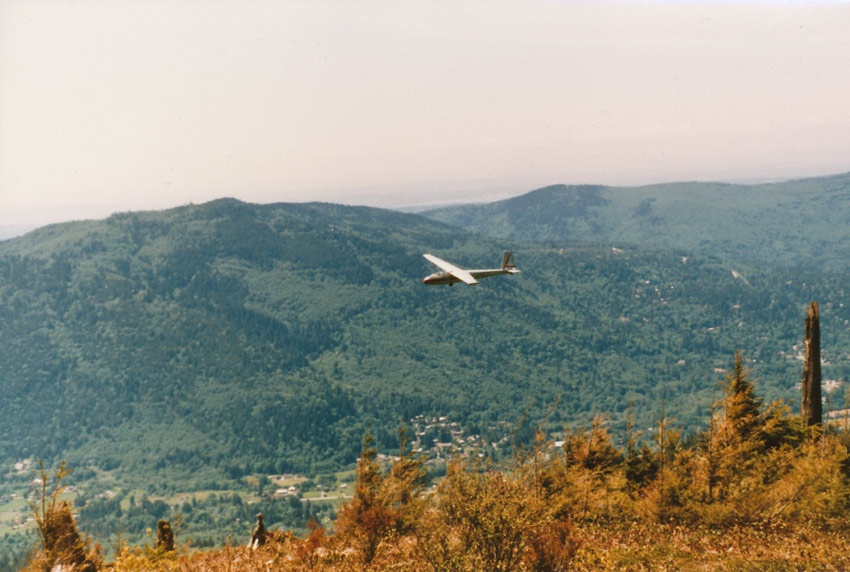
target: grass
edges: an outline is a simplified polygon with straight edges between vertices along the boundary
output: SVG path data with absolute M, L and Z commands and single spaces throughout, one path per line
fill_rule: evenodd
M 642 523 L 621 523 L 613 524 L 585 523 L 575 527 L 580 546 L 568 568 L 576 572 L 635 572 L 673 570 L 683 572 L 777 572 L 806 570 L 830 572 L 846 571 L 850 565 L 850 540 L 844 535 L 812 527 L 776 527 L 760 525 L 725 529 Z M 183 548 L 173 555 L 158 555 L 143 551 L 127 552 L 116 560 L 113 572 L 131 572 L 149 570 L 153 572 L 223 570 L 237 572 L 272 569 L 284 571 L 324 570 L 328 572 L 370 570 L 377 572 L 388 570 L 426 571 L 435 569 L 414 558 L 415 546 L 404 542 L 382 548 L 374 562 L 366 567 L 355 551 L 343 549 L 334 539 L 326 540 L 321 548 L 310 548 L 305 540 L 282 536 L 256 551 L 239 546 L 228 546 L 214 550 L 194 551 Z M 515 570 L 532 570 L 525 566 Z
M 847 570 L 850 565 L 850 542 L 845 535 L 809 526 L 783 526 L 760 524 L 719 529 L 718 528 L 640 523 L 626 526 L 611 527 L 596 525 L 580 529 L 585 541 L 574 562 L 575 570 L 650 570 L 713 571 Z
M 29 518 L 29 508 L 26 502 L 23 498 L 16 497 L 0 505 L 0 535 L 11 533 L 16 533 L 21 531 L 21 527 L 16 524 L 22 520 Z

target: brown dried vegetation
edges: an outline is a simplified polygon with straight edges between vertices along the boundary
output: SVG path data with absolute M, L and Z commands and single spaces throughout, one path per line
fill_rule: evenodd
M 255 548 L 230 546 L 200 552 L 179 544 L 176 553 L 152 549 L 125 549 L 107 566 L 116 572 L 297 571 L 510 571 L 724 570 L 850 570 L 850 526 L 845 515 L 850 501 L 850 438 L 847 433 L 831 433 L 807 427 L 780 402 L 764 406 L 756 396 L 738 354 L 734 368 L 722 385 L 722 397 L 712 407 L 710 428 L 686 446 L 662 414 L 655 447 L 640 445 L 630 427 L 625 450 L 617 450 L 601 417 L 588 430 L 568 431 L 561 448 L 538 435 L 536 448 L 516 456 L 511 468 L 492 466 L 484 459 L 454 459 L 436 489 L 425 491 L 422 461 L 402 448 L 402 455 L 388 471 L 382 471 L 368 437 L 358 466 L 354 498 L 342 508 L 332 531 L 313 525 L 305 539 L 286 532 L 269 532 L 266 544 Z
M 98 546 L 93 551 L 89 547 L 89 542 L 79 534 L 71 509 L 67 502 L 59 499 L 63 491 L 62 479 L 70 473 L 63 463 L 53 476 L 53 489 L 48 493 L 49 476 L 40 461 L 39 466 L 39 477 L 36 481 L 41 488 L 35 500 L 29 504 L 37 525 L 41 546 L 26 568 L 26 572 L 48 572 L 52 570 L 83 572 L 95 572 L 99 561 Z

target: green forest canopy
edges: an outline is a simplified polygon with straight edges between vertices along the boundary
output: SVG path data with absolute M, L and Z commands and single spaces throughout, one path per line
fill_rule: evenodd
M 340 466 L 355 459 L 367 426 L 388 446 L 398 424 L 418 414 L 439 414 L 480 430 L 499 420 L 515 421 L 533 401 L 537 417 L 558 399 L 552 423 L 587 423 L 595 413 L 607 412 L 619 420 L 631 401 L 642 423 L 651 424 L 662 397 L 683 426 L 703 424 L 712 388 L 736 349 L 742 348 L 766 397 L 795 398 L 801 367 L 793 348 L 801 340 L 804 306 L 813 298 L 821 302 L 827 374 L 841 379 L 847 366 L 843 276 L 771 270 L 690 253 L 556 241 L 550 244 L 510 243 L 483 238 L 416 216 L 374 209 L 317 204 L 248 205 L 231 199 L 161 212 L 119 214 L 102 221 L 55 225 L 0 244 L 0 372 L 4 393 L 0 449 L 6 459 L 44 456 L 148 472 L 178 465 L 189 472 L 201 466 L 232 467 L 230 472 L 288 470 Z M 496 263 L 504 246 L 513 248 L 522 275 L 489 280 L 476 288 L 425 288 L 420 279 L 431 270 L 420 254 L 428 250 L 464 266 Z

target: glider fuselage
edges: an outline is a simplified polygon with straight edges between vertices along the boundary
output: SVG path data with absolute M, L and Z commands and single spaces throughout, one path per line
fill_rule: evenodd
M 423 279 L 423 283 L 429 285 L 439 285 L 459 283 L 463 281 L 450 273 L 445 271 L 432 274 Z M 516 273 L 503 269 L 484 269 L 482 270 L 468 270 L 469 273 L 476 279 L 505 274 Z

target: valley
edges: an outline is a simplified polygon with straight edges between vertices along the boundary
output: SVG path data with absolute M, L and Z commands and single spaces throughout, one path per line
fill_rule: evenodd
M 626 446 L 628 418 L 650 436 L 664 410 L 686 437 L 707 429 L 713 396 L 740 349 L 760 395 L 799 407 L 800 352 L 806 304 L 817 299 L 822 309 L 824 372 L 830 411 L 845 409 L 850 363 L 850 310 L 845 303 L 847 278 L 826 242 L 822 259 L 793 243 L 771 259 L 761 237 L 779 224 L 792 226 L 790 214 L 761 228 L 758 217 L 741 216 L 735 241 L 722 224 L 729 212 L 700 209 L 704 227 L 690 223 L 692 241 L 667 213 L 654 223 L 653 232 L 565 234 L 545 217 L 556 213 L 591 226 L 616 214 L 594 215 L 616 201 L 601 191 L 574 197 L 559 211 L 541 191 L 514 200 L 508 212 L 497 202 L 449 217 L 450 211 L 427 213 L 464 229 L 414 214 L 318 203 L 254 205 L 228 199 L 156 212 L 120 213 L 103 220 L 52 225 L 0 244 L 0 516 L 0 540 L 7 549 L 23 550 L 34 538 L 20 535 L 33 464 L 42 458 L 49 468 L 66 459 L 81 524 L 109 547 L 118 531 L 138 543 L 156 519 L 181 513 L 197 546 L 215 546 L 228 536 L 244 538 L 260 505 L 269 525 L 304 531 L 310 517 L 328 523 L 350 483 L 365 433 L 371 433 L 386 462 L 399 452 L 399 428 L 405 426 L 416 448 L 427 454 L 429 478 L 440 479 L 450 450 L 506 463 L 518 448 L 532 447 L 539 424 L 556 440 L 569 428 L 587 427 L 598 414 L 608 418 L 614 445 Z M 420 254 L 432 251 L 465 267 L 486 266 L 510 248 L 522 273 L 509 279 L 493 278 L 476 287 L 423 287 L 421 278 L 432 270 Z M 295 474 L 311 489 L 276 495 L 283 484 L 268 477 Z M 824 206 L 837 199 L 838 177 L 823 180 Z M 822 240 L 843 244 L 836 219 Z M 521 224 L 504 226 L 505 211 Z M 706 239 L 715 223 L 719 243 Z M 816 196 L 817 183 L 807 180 L 806 187 Z M 743 212 L 744 197 L 731 206 Z

